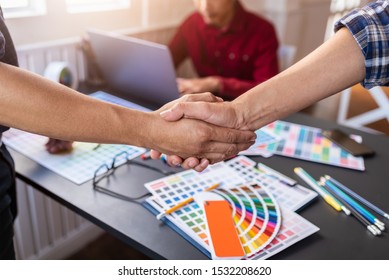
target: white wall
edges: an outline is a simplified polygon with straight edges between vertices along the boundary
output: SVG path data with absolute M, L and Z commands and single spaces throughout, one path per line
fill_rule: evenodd
M 91 27 L 107 30 L 114 30 L 131 29 L 141 27 L 157 27 L 163 25 L 179 24 L 193 9 L 192 0 L 133 0 L 130 9 L 82 14 L 70 14 L 66 12 L 65 0 L 47 0 L 47 15 L 18 19 L 8 19 L 7 23 L 17 46 L 83 35 L 86 28 Z M 292 44 L 298 47 L 297 57 L 300 58 L 321 44 L 323 40 L 331 0 L 241 0 L 245 7 L 258 13 L 267 18 L 275 24 L 279 39 L 283 43 Z

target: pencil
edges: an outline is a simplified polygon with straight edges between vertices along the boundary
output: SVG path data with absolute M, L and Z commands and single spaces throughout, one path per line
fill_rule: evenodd
M 367 210 L 357 202 L 345 193 L 334 184 L 330 181 L 323 178 L 324 180 L 325 185 L 332 190 L 340 197 L 344 200 L 368 220 L 372 224 L 376 225 L 380 230 L 384 230 L 385 228 L 385 224 L 379 220 Z
M 317 184 L 316 180 L 311 177 L 305 170 L 300 167 L 295 167 L 294 172 L 310 186 L 324 199 L 326 203 L 333 207 L 338 212 L 342 210 L 341 206 L 334 200 L 334 198 L 323 190 L 322 187 Z
M 351 196 L 358 200 L 365 205 L 380 215 L 387 219 L 389 219 L 389 214 L 385 212 L 379 208 L 375 205 L 365 199 L 345 186 L 344 185 L 328 175 L 325 175 L 325 178 L 333 183 L 339 188 L 346 192 L 347 193 Z
M 348 202 L 344 200 L 339 196 L 336 195 L 334 191 L 330 188 L 328 186 L 326 183 L 326 180 L 322 177 L 320 181 L 320 184 L 324 189 L 327 185 L 327 190 L 337 197 L 343 204 L 347 205 L 352 215 L 361 223 L 374 235 L 380 235 L 381 233 L 381 231 L 374 225 L 373 225 L 364 217 L 349 204 L 348 203 Z
M 191 197 L 187 199 L 186 199 L 169 209 L 164 212 L 157 215 L 157 219 L 159 220 L 166 215 L 170 214 L 174 212 L 187 204 L 193 201 L 194 199 L 195 198 Z M 203 190 L 204 192 L 213 190 L 219 186 L 220 186 L 220 183 L 218 183 L 211 186 L 210 187 Z

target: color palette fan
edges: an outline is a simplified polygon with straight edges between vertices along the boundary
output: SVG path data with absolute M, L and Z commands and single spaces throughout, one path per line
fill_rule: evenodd
M 321 129 L 282 121 L 276 121 L 261 129 L 261 130 L 278 136 L 282 138 L 280 141 L 263 145 L 258 145 L 255 147 L 250 147 L 253 155 L 260 154 L 261 151 L 265 151 L 284 156 L 322 163 L 347 168 L 359 170 L 365 170 L 364 161 L 362 157 L 355 157 L 328 139 L 323 136 Z M 258 153 L 254 153 L 256 149 Z
M 296 183 L 292 186 L 286 184 L 286 177 L 289 181 L 293 180 L 283 174 L 277 175 L 278 172 L 268 167 L 264 170 L 256 169 L 257 163 L 245 156 L 238 156 L 225 163 L 247 181 L 252 181 L 254 180 L 258 182 L 270 192 L 281 207 L 294 211 L 296 211 L 300 209 L 317 197 L 317 193 L 307 188 Z M 268 170 L 272 170 L 272 173 L 269 174 Z
M 318 230 L 314 225 L 289 209 L 281 209 L 269 191 L 258 182 L 249 183 L 237 172 L 225 163 L 223 162 L 210 166 L 201 173 L 191 170 L 185 171 L 147 183 L 145 186 L 153 196 L 147 199 L 144 206 L 156 215 L 164 212 L 189 197 L 196 197 L 210 186 L 220 183 L 221 187 L 213 190 L 212 192 L 222 197 L 228 201 L 233 209 L 233 217 L 246 254 L 246 258 L 259 259 L 265 259 L 288 247 Z M 188 204 L 171 214 L 164 217 L 163 221 L 206 255 L 211 258 L 210 243 L 203 208 L 195 201 Z M 282 213 L 282 224 L 281 221 L 281 211 Z
M 268 245 L 277 234 L 281 225 L 281 219 L 280 210 L 276 202 L 266 190 L 255 183 L 245 184 L 230 188 L 220 188 L 215 190 L 214 192 L 219 194 L 229 202 L 233 210 L 233 218 L 243 247 L 247 257 L 249 258 L 253 256 Z

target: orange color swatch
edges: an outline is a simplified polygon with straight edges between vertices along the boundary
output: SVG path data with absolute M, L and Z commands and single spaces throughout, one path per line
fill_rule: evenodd
M 206 218 L 213 250 L 215 258 L 240 258 L 245 256 L 245 253 L 243 249 L 234 224 L 232 216 L 232 212 L 230 206 L 228 202 L 224 200 L 217 200 L 215 201 L 206 201 L 204 205 L 205 214 Z

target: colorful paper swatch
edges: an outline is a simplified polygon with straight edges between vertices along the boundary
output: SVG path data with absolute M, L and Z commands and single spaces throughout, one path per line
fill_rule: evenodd
M 234 209 L 233 215 L 238 230 L 244 244 L 247 255 L 253 258 L 271 245 L 272 238 L 276 238 L 278 230 L 281 225 L 281 218 L 275 202 L 270 193 L 258 182 L 254 182 L 258 187 L 253 187 L 233 169 L 229 167 L 226 163 L 222 162 L 211 166 L 201 173 L 191 170 L 186 171 L 145 184 L 146 188 L 154 195 L 147 200 L 147 208 L 152 207 L 155 214 L 161 213 L 183 200 L 202 192 L 208 187 L 217 183 L 221 183 L 223 187 L 212 191 L 228 200 Z M 170 225 L 179 233 L 202 251 L 210 252 L 209 241 L 203 209 L 196 202 L 192 202 L 179 210 L 165 217 Z M 285 223 L 285 218 L 297 218 L 304 232 L 297 231 L 286 238 L 291 242 L 281 244 L 283 248 L 277 250 L 282 250 L 318 230 L 318 228 L 288 209 L 281 209 L 286 213 L 290 213 L 282 217 L 282 224 Z M 261 254 L 261 258 L 264 259 L 274 254 L 268 250 L 265 254 Z M 259 227 L 255 227 L 262 222 L 264 227 L 257 231 Z
M 243 247 L 248 258 L 252 257 L 270 243 L 275 236 L 276 236 L 281 225 L 281 217 L 279 208 L 276 202 L 264 188 L 255 183 L 249 183 L 230 188 L 218 188 L 215 193 L 219 194 L 229 202 L 233 209 L 233 218 L 241 240 Z
M 326 138 L 321 133 L 321 129 L 316 128 L 292 123 L 283 121 L 276 121 L 260 129 L 266 132 L 274 134 L 283 139 L 275 143 L 253 146 L 249 148 L 252 150 L 258 150 L 258 153 L 263 150 L 279 155 L 301 159 L 326 164 L 347 168 L 359 170 L 365 170 L 364 161 L 362 157 L 355 157 L 350 154 Z
M 212 250 L 212 259 L 238 259 L 246 256 L 233 221 L 231 208 L 226 200 L 206 200 L 203 204 L 208 231 L 210 238 L 210 246 Z
M 103 163 L 110 164 L 115 156 L 122 152 L 126 152 L 129 159 L 135 158 L 145 152 L 145 149 L 126 145 L 119 145 L 101 144 L 78 142 L 73 143 L 73 149 L 70 153 L 64 154 L 51 154 L 46 151 L 45 144 L 49 138 L 15 129 L 11 129 L 3 134 L 3 142 L 9 147 L 30 158 L 50 170 L 77 184 L 81 184 L 93 178 L 95 172 Z M 124 163 L 126 159 L 122 156 L 121 162 L 116 162 L 117 165 Z
M 256 260 L 269 258 L 277 253 L 282 251 L 286 248 L 302 240 L 308 236 L 318 231 L 319 229 L 318 227 L 312 224 L 294 212 L 285 210 L 281 207 L 282 224 L 277 236 L 270 242 L 271 243 L 251 258 L 250 259 Z
M 269 174 L 262 172 L 255 168 L 256 162 L 244 156 L 239 156 L 226 162 L 227 165 L 238 173 L 241 177 L 247 181 L 251 181 L 255 180 L 268 190 L 269 190 L 279 204 L 283 207 L 296 212 L 298 210 L 317 197 L 317 193 L 307 188 L 297 184 L 292 187 L 287 185 L 277 178 L 272 175 L 274 174 Z

